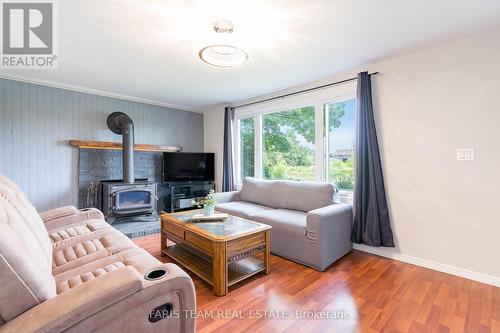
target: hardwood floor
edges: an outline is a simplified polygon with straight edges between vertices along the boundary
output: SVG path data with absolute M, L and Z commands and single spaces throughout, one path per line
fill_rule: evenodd
M 500 289 L 496 287 L 354 250 L 322 273 L 276 256 L 271 256 L 271 272 L 268 276 L 260 274 L 229 288 L 229 294 L 223 297 L 215 297 L 210 286 L 192 274 L 197 294 L 197 332 L 301 332 L 338 332 L 342 333 L 357 332 L 465 332 L 469 333 L 500 332 Z M 140 246 L 162 261 L 169 262 L 168 258 L 160 256 L 160 235 L 153 235 L 133 240 Z M 302 319 L 297 314 L 313 316 L 315 310 L 320 310 L 315 314 L 329 317 L 325 319 Z

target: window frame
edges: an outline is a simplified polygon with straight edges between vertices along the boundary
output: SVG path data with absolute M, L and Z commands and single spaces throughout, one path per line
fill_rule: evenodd
M 241 144 L 241 120 L 252 118 L 255 117 L 245 117 L 241 118 L 235 119 L 235 132 L 233 136 L 235 139 L 234 147 L 235 159 L 235 171 L 237 174 L 236 180 L 237 184 L 241 183 Z M 254 139 L 254 178 L 257 171 L 256 168 L 257 163 L 255 159 L 256 151 L 256 142 L 255 136 Z M 257 121 L 255 118 L 254 123 L 254 136 L 257 131 Z
M 326 181 L 328 144 L 326 139 L 327 133 L 326 129 L 324 105 L 331 103 L 336 103 L 356 98 L 356 82 L 354 81 L 323 89 L 301 94 L 294 95 L 289 97 L 239 108 L 235 109 L 235 123 L 233 136 L 235 139 L 234 149 L 235 155 L 235 170 L 237 177 L 237 184 L 241 185 L 241 163 L 240 120 L 248 118 L 255 118 L 254 134 L 254 177 L 263 179 L 263 145 L 262 116 L 269 114 L 286 111 L 309 106 L 313 106 L 315 111 L 315 181 Z
M 324 170 L 324 178 L 327 182 L 329 178 L 329 162 L 330 164 L 329 157 L 330 152 L 329 141 L 329 125 L 328 127 L 325 125 L 329 124 L 329 114 L 325 108 L 323 109 L 324 125 L 323 132 L 325 144 L 324 149 L 325 149 L 324 160 L 323 164 L 325 169 Z M 337 187 L 338 193 L 341 201 L 349 203 L 352 203 L 353 199 L 353 194 L 354 190 L 341 189 Z M 356 101 L 356 95 L 349 98 L 337 100 L 333 102 L 323 104 L 323 106 L 330 104 L 340 103 L 354 99 Z M 357 115 L 355 115 L 355 123 L 357 120 Z

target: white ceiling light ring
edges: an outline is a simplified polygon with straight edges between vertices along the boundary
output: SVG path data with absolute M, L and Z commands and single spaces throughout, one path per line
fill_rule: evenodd
M 200 59 L 205 63 L 212 66 L 220 68 L 233 68 L 241 66 L 247 62 L 249 58 L 248 54 L 243 50 L 237 47 L 231 45 L 219 44 L 210 45 L 201 49 L 198 54 Z

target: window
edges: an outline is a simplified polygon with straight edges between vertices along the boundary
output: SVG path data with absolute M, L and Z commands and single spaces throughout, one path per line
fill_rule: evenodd
M 352 191 L 354 187 L 354 159 L 355 127 L 356 99 L 351 99 L 343 102 L 328 103 L 324 105 L 325 117 L 325 128 L 328 127 L 326 140 L 327 148 L 327 180 L 336 184 L 339 189 L 348 191 Z
M 239 121 L 240 160 L 240 175 L 241 179 L 247 177 L 251 177 L 255 176 L 255 118 L 246 118 Z
M 263 151 L 263 177 L 267 179 L 315 180 L 315 110 L 313 106 L 308 106 L 301 108 L 295 109 L 263 115 L 262 117 Z
M 351 201 L 354 184 L 354 155 L 356 102 L 355 98 L 356 82 L 341 85 L 244 107 L 237 108 L 235 115 L 238 125 L 235 130 L 236 144 L 236 163 L 238 182 L 248 176 L 267 179 L 313 180 L 334 182 L 340 190 L 340 200 Z

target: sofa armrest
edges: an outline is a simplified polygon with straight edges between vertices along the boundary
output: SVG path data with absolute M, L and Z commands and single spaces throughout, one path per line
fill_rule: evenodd
M 47 229 L 50 230 L 68 225 L 74 224 L 82 222 L 89 220 L 94 219 L 104 220 L 104 217 L 101 211 L 95 208 L 83 208 L 85 209 L 75 210 L 73 214 L 56 217 L 49 219 L 44 219 L 42 215 L 41 215 Z
M 70 327 L 74 323 L 99 311 L 108 306 L 121 300 L 143 288 L 142 284 L 141 277 L 134 267 L 124 267 L 64 292 L 57 296 L 38 305 L 5 324 L 2 328 L 6 332 L 15 332 L 62 331 Z
M 352 226 L 352 205 L 343 203 L 334 204 L 307 212 L 306 231 L 306 237 L 309 243 L 320 243 L 322 257 L 321 271 L 329 266 L 332 262 L 331 258 L 339 258 L 351 250 L 352 244 L 350 238 Z
M 228 192 L 222 192 L 216 193 L 216 199 L 218 203 L 223 203 L 235 201 L 239 201 L 240 200 L 239 193 L 240 195 L 240 191 L 232 191 Z
M 2 326 L 2 332 L 56 332 L 68 330 L 82 331 L 115 331 L 104 328 L 110 324 L 126 325 L 121 327 L 120 331 L 127 332 L 134 332 L 140 330 L 153 332 L 174 331 L 168 329 L 172 324 L 169 318 L 153 324 L 148 319 L 150 312 L 169 300 L 169 294 L 180 295 L 184 309 L 180 313 L 182 324 L 173 327 L 182 327 L 184 332 L 194 332 L 195 328 L 194 318 L 186 318 L 186 313 L 192 313 L 195 309 L 195 298 L 193 282 L 188 275 L 177 266 L 172 264 L 161 264 L 157 267 L 168 272 L 164 278 L 153 281 L 149 281 L 132 266 L 126 266 L 70 289 L 36 306 Z
M 341 203 L 339 204 L 334 204 L 310 211 L 307 214 L 307 220 L 306 227 L 308 234 L 308 239 L 313 240 L 317 240 L 322 233 L 333 229 L 348 229 L 350 235 L 352 224 L 352 206 L 349 204 Z
M 78 212 L 78 210 L 73 206 L 63 206 L 65 207 L 61 207 L 53 209 L 52 209 L 39 213 L 41 217 L 44 222 L 58 218 L 64 217 L 67 216 L 72 215 Z

